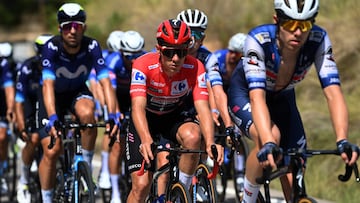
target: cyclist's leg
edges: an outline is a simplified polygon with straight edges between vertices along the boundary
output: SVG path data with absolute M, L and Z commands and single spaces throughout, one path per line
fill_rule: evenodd
M 291 148 L 306 148 L 307 143 L 304 129 L 300 114 L 297 108 L 295 100 L 295 92 L 291 92 L 282 96 L 287 98 L 287 102 L 276 102 L 277 105 L 272 105 L 274 106 L 271 112 L 271 116 L 274 122 L 276 123 L 280 130 L 282 135 L 281 140 L 280 147 L 285 151 Z M 281 183 L 284 195 L 286 200 L 289 201 L 291 200 L 292 186 L 292 174 L 288 173 L 287 175 L 280 178 Z M 289 159 L 283 158 L 283 164 L 288 164 Z M 292 136 L 286 136 L 290 134 Z M 286 110 L 284 113 L 284 108 Z
M 119 200 L 120 202 L 121 196 L 121 192 L 120 194 L 119 187 L 120 167 L 120 158 L 122 157 L 121 148 L 122 146 L 120 142 L 115 142 L 111 149 L 110 155 L 109 158 L 110 179 L 111 183 L 112 191 L 111 199 L 116 202 L 115 199 Z
M 28 200 L 31 198 L 28 185 L 30 180 L 30 169 L 34 160 L 35 152 L 35 150 L 38 145 L 40 141 L 39 134 L 37 133 L 31 133 L 29 141 L 28 139 L 21 153 L 20 176 L 18 184 L 17 193 L 17 197 L 18 201 L 23 200 Z
M 39 169 L 41 188 L 42 198 L 44 203 L 47 202 L 52 202 L 53 191 L 55 182 L 56 172 L 56 162 L 60 154 L 61 150 L 61 143 L 60 139 L 57 139 L 55 144 L 53 148 L 48 150 L 48 146 L 50 142 L 50 136 L 47 136 L 41 139 L 41 145 L 43 149 L 43 157 L 40 162 Z
M 165 174 L 160 175 L 158 179 L 158 195 L 159 197 L 166 192 L 166 186 L 168 181 L 169 175 L 168 173 L 163 173 Z M 156 164 L 157 168 L 159 168 L 168 163 L 168 159 L 165 157 L 170 153 L 163 151 L 165 152 L 161 152 L 157 153 L 157 160 L 156 158 L 157 163 Z M 170 144 L 170 141 L 162 137 L 160 139 L 160 143 L 164 146 L 166 146 L 168 144 Z
M 129 127 L 129 131 L 126 137 L 126 156 L 129 173 L 131 174 L 132 183 L 131 190 L 127 198 L 127 202 L 132 202 L 136 203 L 137 202 L 141 203 L 145 202 L 145 200 L 150 191 L 152 175 L 153 175 L 153 168 L 146 171 L 143 176 L 139 176 L 135 173 L 140 169 L 143 158 L 139 151 L 139 147 L 141 142 L 139 136 L 136 131 L 132 120 L 130 120 Z
M 179 126 L 176 136 L 176 137 L 180 145 L 187 149 L 200 149 L 201 141 L 201 137 L 200 128 L 198 124 L 194 122 L 186 122 Z M 187 189 L 189 189 L 191 184 L 192 177 L 195 171 L 200 158 L 198 154 L 194 153 L 191 153 L 187 154 L 182 154 L 179 161 L 179 171 L 180 169 L 179 177 L 180 181 L 184 184 Z
M 81 95 L 76 98 L 76 101 L 74 105 L 74 111 L 77 118 L 78 120 L 79 118 L 80 123 L 96 123 L 94 113 L 95 105 L 92 99 L 91 94 L 91 93 L 87 91 L 80 94 Z M 94 154 L 95 145 L 97 134 L 97 128 L 88 128 L 82 131 L 81 142 L 83 150 L 83 152 L 82 150 L 84 160 L 89 164 L 91 171 L 92 169 L 92 161 Z
M 99 183 L 99 187 L 102 189 L 110 189 L 111 187 L 110 177 L 109 160 L 109 144 L 110 140 L 108 135 L 104 133 L 102 140 L 101 162 L 101 166 L 98 183 Z

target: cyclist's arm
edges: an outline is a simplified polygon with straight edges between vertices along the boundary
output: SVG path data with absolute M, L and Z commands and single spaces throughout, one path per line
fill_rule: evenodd
M 214 92 L 213 91 L 209 81 L 208 80 L 207 85 L 209 96 L 209 104 L 212 112 L 211 113 L 213 120 L 217 126 L 220 126 L 219 117 L 219 113 L 218 109 L 216 105 Z
M 146 104 L 147 102 L 146 97 L 142 96 L 136 96 L 131 98 L 131 115 L 134 125 L 139 136 L 141 141 L 141 143 L 144 148 L 142 149 L 142 153 L 146 162 L 150 163 L 149 159 L 153 160 L 154 158 L 152 153 L 151 150 L 150 144 L 152 144 L 153 140 L 150 133 L 148 123 L 146 117 Z
M 232 121 L 229 114 L 227 106 L 228 101 L 227 96 L 224 91 L 222 85 L 216 85 L 212 87 L 212 90 L 214 94 L 217 107 L 217 108 L 219 111 L 222 119 L 224 123 L 225 127 L 229 127 L 233 126 Z
M 50 79 L 47 79 L 43 81 L 43 89 L 42 87 L 44 103 L 46 110 L 46 111 L 49 117 L 50 116 L 56 114 L 55 105 L 55 98 L 54 85 L 55 81 Z
M 15 104 L 15 89 L 13 85 L 5 87 L 6 101 L 7 109 L 7 113 L 6 115 L 9 122 L 15 122 L 15 116 L 14 112 Z
M 106 103 L 109 110 L 109 113 L 116 113 L 116 109 L 117 103 L 114 88 L 113 88 L 109 79 L 110 78 L 104 78 L 100 80 L 101 85 L 104 92 L 105 102 Z
M 341 90 L 341 87 L 338 85 L 330 85 L 323 89 L 326 97 L 330 114 L 332 122 L 335 131 L 336 137 L 336 142 L 349 138 L 347 137 L 348 133 L 348 110 L 346 104 L 345 99 Z M 351 165 L 355 163 L 358 158 L 358 153 L 357 155 L 354 151 L 351 159 L 350 161 L 344 152 L 341 156 L 343 160 Z

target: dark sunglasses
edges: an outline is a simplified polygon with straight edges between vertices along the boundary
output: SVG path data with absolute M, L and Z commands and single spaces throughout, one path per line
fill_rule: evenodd
M 70 32 L 73 27 L 76 31 L 82 31 L 85 25 L 85 23 L 78 21 L 67 21 L 69 22 L 64 22 L 60 24 L 60 27 L 62 31 L 66 32 Z
M 181 58 L 185 57 L 188 53 L 188 49 L 186 48 L 178 49 L 180 48 L 175 48 L 161 47 L 160 50 L 163 55 L 169 58 L 174 58 L 172 57 L 176 54 L 179 58 Z
M 128 60 L 130 61 L 134 60 L 144 54 L 141 52 L 134 53 L 128 52 L 122 52 L 124 57 Z
M 192 36 L 197 40 L 198 40 L 202 39 L 205 35 L 205 33 L 201 31 L 192 30 L 191 33 Z

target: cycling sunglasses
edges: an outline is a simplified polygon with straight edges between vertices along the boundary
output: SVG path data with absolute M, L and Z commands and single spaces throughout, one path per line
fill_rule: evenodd
M 186 48 L 172 48 L 164 47 L 160 47 L 160 50 L 163 55 L 169 58 L 174 58 L 172 57 L 176 54 L 179 58 L 181 58 L 185 57 L 188 53 L 188 49 Z
M 123 56 L 128 60 L 130 61 L 134 60 L 139 57 L 144 53 L 140 52 L 135 52 L 137 53 L 131 52 L 122 52 Z
M 69 22 L 64 22 L 60 24 L 60 27 L 62 31 L 66 32 L 70 32 L 73 27 L 76 31 L 82 31 L 85 25 L 85 23 L 78 21 L 67 21 Z
M 205 33 L 201 31 L 192 30 L 191 33 L 192 36 L 197 40 L 198 40 L 202 39 L 205 35 Z
M 280 22 L 280 26 L 281 26 L 286 30 L 292 32 L 294 32 L 298 27 L 301 31 L 302 32 L 306 32 L 310 30 L 313 26 L 313 21 L 309 20 L 304 21 L 296 20 L 284 20 Z

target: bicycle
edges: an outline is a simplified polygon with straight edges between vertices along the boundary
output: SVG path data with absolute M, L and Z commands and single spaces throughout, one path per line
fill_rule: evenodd
M 95 185 L 92 179 L 92 175 L 90 167 L 84 159 L 82 155 L 81 134 L 80 130 L 87 128 L 105 127 L 105 124 L 95 123 L 97 124 L 81 124 L 75 121 L 72 121 L 71 118 L 66 118 L 64 123 L 57 122 L 53 123 L 56 130 L 61 132 L 61 138 L 64 150 L 63 155 L 59 159 L 57 166 L 56 179 L 56 187 L 54 193 L 54 202 L 82 202 L 95 203 Z M 56 140 L 55 137 L 51 137 L 51 141 L 47 148 L 51 149 L 54 145 Z M 47 123 L 43 121 L 44 126 Z
M 122 143 L 125 143 L 126 130 L 129 122 L 130 117 L 129 113 L 125 113 L 125 117 L 124 118 L 121 122 L 120 138 L 121 140 L 120 142 L 122 150 L 121 162 L 120 167 L 121 165 L 120 175 L 118 183 L 119 187 L 119 191 L 121 195 L 121 200 L 122 202 L 126 202 L 127 198 L 128 195 L 131 190 L 131 179 L 130 175 L 127 170 L 125 160 L 126 160 L 124 151 L 125 147 L 126 146 Z M 101 189 L 101 191 L 103 203 L 109 203 L 111 198 L 112 188 L 108 189 Z M 115 142 L 116 141 L 116 137 L 112 137 L 110 140 L 109 144 L 109 148 L 111 148 Z
M 234 132 L 229 136 L 231 140 L 230 147 L 226 142 L 227 137 L 225 134 L 225 130 L 223 125 L 217 128 L 217 131 L 215 135 L 216 141 L 224 147 L 224 164 L 220 168 L 219 174 L 221 179 L 216 181 L 220 181 L 217 185 L 216 190 L 217 188 L 217 193 L 219 202 L 224 202 L 226 197 L 226 192 L 229 179 L 232 179 L 235 191 L 235 199 L 237 203 L 242 202 L 243 194 L 243 189 L 238 187 L 236 179 L 237 178 L 237 174 L 238 169 L 236 168 L 235 161 L 237 155 L 242 154 L 244 157 L 244 165 L 249 153 L 249 147 L 245 137 L 240 135 L 240 133 Z M 243 174 L 245 174 L 245 166 L 244 169 Z
M 307 195 L 306 191 L 303 167 L 304 169 L 304 158 L 309 157 L 316 155 L 340 155 L 339 150 L 321 150 L 289 149 L 289 150 L 282 152 L 280 150 L 279 154 L 290 157 L 290 163 L 287 165 L 281 166 L 277 169 L 273 171 L 268 168 L 264 169 L 263 176 L 256 179 L 257 183 L 264 185 L 264 196 L 259 192 L 258 198 L 257 202 L 264 203 L 270 203 L 270 191 L 269 187 L 272 180 L 280 177 L 289 173 L 293 173 L 293 187 L 291 193 L 291 202 L 296 203 L 316 203 L 316 201 L 312 198 Z M 339 175 L 338 179 L 343 182 L 348 181 L 354 171 L 356 182 L 360 183 L 359 171 L 356 163 L 352 166 L 346 165 L 344 175 Z M 348 156 L 352 153 L 347 152 Z
M 150 193 L 147 198 L 145 202 L 152 203 L 159 199 L 157 188 L 157 181 L 160 175 L 169 172 L 169 180 L 166 185 L 167 191 L 166 189 L 165 197 L 159 197 L 165 199 L 165 202 L 188 203 L 193 202 L 189 192 L 183 184 L 179 180 L 179 172 L 178 163 L 180 155 L 186 153 L 207 153 L 202 150 L 196 150 L 184 149 L 180 147 L 174 147 L 168 146 L 164 147 L 163 145 L 153 144 L 152 149 L 153 147 L 154 156 L 156 156 L 156 153 L 160 151 L 164 151 L 168 152 L 167 158 L 169 162 L 163 166 L 159 168 L 154 172 L 151 187 Z M 206 178 L 212 178 L 216 177 L 218 166 L 216 163 L 213 170 Z M 140 176 L 144 174 L 146 166 L 145 165 L 145 160 L 143 160 L 140 170 L 136 174 Z M 216 160 L 217 154 L 216 147 L 214 144 L 212 147 L 212 151 Z M 196 193 L 197 190 L 194 189 Z

